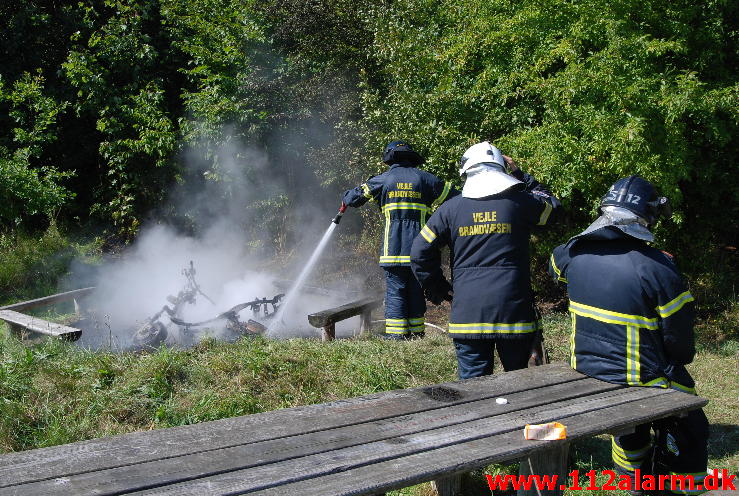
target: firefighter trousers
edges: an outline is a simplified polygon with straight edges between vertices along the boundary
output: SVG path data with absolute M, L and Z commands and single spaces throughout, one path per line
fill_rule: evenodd
M 410 267 L 400 266 L 384 267 L 386 279 L 385 314 L 386 337 L 400 339 L 415 336 L 422 336 L 425 330 L 424 316 L 426 309 L 426 304 L 422 288 L 414 276 Z
M 695 486 L 702 485 L 707 473 L 707 441 L 709 432 L 707 418 L 702 410 L 694 410 L 681 417 L 670 417 L 649 423 L 637 426 L 632 434 L 612 437 L 612 457 L 618 472 L 627 475 L 632 475 L 637 468 L 642 474 L 661 475 L 692 476 Z M 702 494 L 703 490 L 691 490 L 686 486 L 681 488 L 679 483 L 676 488 L 665 488 L 664 494 Z M 650 434 L 653 428 L 655 437 Z
M 536 333 L 531 333 L 522 337 L 510 338 L 502 338 L 492 337 L 476 339 L 454 339 L 454 343 L 458 362 L 458 374 L 460 379 L 464 379 L 493 374 L 494 352 L 497 347 L 499 357 L 505 371 L 519 370 L 527 367 L 534 339 Z

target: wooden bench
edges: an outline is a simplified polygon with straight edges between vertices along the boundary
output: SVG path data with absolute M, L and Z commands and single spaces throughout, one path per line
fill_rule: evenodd
M 563 364 L 553 364 L 480 378 L 411 389 L 391 391 L 327 403 L 286 409 L 187 426 L 133 433 L 0 456 L 0 496 L 47 495 L 209 495 L 246 494 L 264 496 L 295 496 L 371 495 L 436 479 L 440 494 L 455 494 L 455 475 L 495 463 L 524 458 L 523 472 L 566 474 L 567 447 L 571 441 L 608 432 L 625 432 L 639 424 L 704 406 L 707 400 L 670 389 L 622 387 L 585 377 Z M 562 441 L 526 441 L 522 434 L 525 424 L 558 421 L 567 426 L 568 438 Z M 497 404 L 500 397 L 507 398 L 507 404 Z
M 80 338 L 82 333 L 80 329 L 67 326 L 55 323 L 42 319 L 17 312 L 12 310 L 0 310 L 0 319 L 6 322 L 9 326 L 12 334 L 17 336 L 23 340 L 25 334 L 35 333 L 54 337 L 58 337 L 70 341 L 74 341 Z
M 383 299 L 379 297 L 368 297 L 345 304 L 341 306 L 325 310 L 308 315 L 308 321 L 313 327 L 322 328 L 322 341 L 331 341 L 335 339 L 335 324 L 341 321 L 360 314 L 360 332 L 368 331 L 370 327 L 371 317 L 372 310 L 382 305 Z
M 56 294 L 45 297 L 16 303 L 0 307 L 0 320 L 4 321 L 9 325 L 11 333 L 21 338 L 36 334 L 57 337 L 71 341 L 79 339 L 82 333 L 80 329 L 55 323 L 36 317 L 22 313 L 22 311 L 64 302 L 73 301 L 75 308 L 75 312 L 80 313 L 77 300 L 85 297 L 92 293 L 95 287 L 89 287 Z

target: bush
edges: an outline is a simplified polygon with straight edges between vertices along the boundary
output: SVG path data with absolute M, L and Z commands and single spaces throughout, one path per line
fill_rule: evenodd
M 86 244 L 73 243 L 57 229 L 53 223 L 44 233 L 35 236 L 18 231 L 12 234 L 0 234 L 0 305 L 49 295 L 57 291 L 59 279 L 67 273 L 73 259 L 80 257 L 95 257 L 100 240 L 94 240 Z

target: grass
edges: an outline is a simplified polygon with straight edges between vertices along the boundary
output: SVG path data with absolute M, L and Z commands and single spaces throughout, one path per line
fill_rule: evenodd
M 230 344 L 206 340 L 188 351 L 162 348 L 150 354 L 91 352 L 53 339 L 28 348 L 0 331 L 0 453 L 74 442 L 79 440 L 146 429 L 175 426 L 355 396 L 381 391 L 436 383 L 456 379 L 456 360 L 450 339 L 433 331 L 426 339 L 409 342 L 388 342 L 370 337 L 326 343 L 305 339 L 284 340 L 246 339 Z M 739 342 L 727 338 L 720 346 L 702 346 L 690 370 L 696 379 L 700 394 L 710 399 L 706 412 L 711 422 L 710 467 L 739 471 L 739 418 L 737 361 Z M 571 464 L 581 471 L 611 469 L 609 439 L 602 436 L 573 444 Z M 546 317 L 546 345 L 553 361 L 563 361 L 567 357 L 569 326 L 566 315 L 552 314 Z M 466 494 L 489 494 L 483 474 L 517 473 L 517 464 L 490 466 L 465 478 Z M 426 496 L 431 486 L 425 484 L 390 493 L 394 495 Z

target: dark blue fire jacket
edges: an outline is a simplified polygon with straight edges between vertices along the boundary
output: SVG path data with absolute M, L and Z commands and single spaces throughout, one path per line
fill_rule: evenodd
M 447 199 L 457 195 L 458 191 L 448 182 L 442 180 L 430 173 L 405 164 L 392 164 L 386 172 L 370 178 L 362 185 L 345 192 L 343 199 L 345 204 L 354 207 L 359 207 L 368 201 L 374 201 L 380 206 L 385 218 L 384 235 L 379 261 L 381 266 L 409 266 L 411 244 L 433 210 Z
M 585 374 L 612 383 L 635 386 L 671 387 L 694 394 L 694 382 L 683 366 L 692 361 L 695 352 L 693 330 L 694 309 L 693 299 L 670 256 L 623 232 L 616 227 L 608 226 L 571 240 L 555 249 L 551 257 L 549 271 L 554 278 L 567 286 L 572 320 L 571 349 L 571 367 Z
M 458 196 L 449 200 L 434 213 L 415 240 L 411 252 L 411 264 L 415 275 L 427 292 L 446 294 L 449 285 L 441 269 L 440 252 L 441 246 L 449 246 L 452 276 L 453 298 L 448 332 L 453 338 L 466 339 L 503 337 L 507 338 L 526 337 L 537 329 L 530 281 L 529 238 L 533 227 L 548 224 L 561 203 L 532 177 L 517 170 L 516 177 L 525 182 L 495 195 L 477 199 Z

